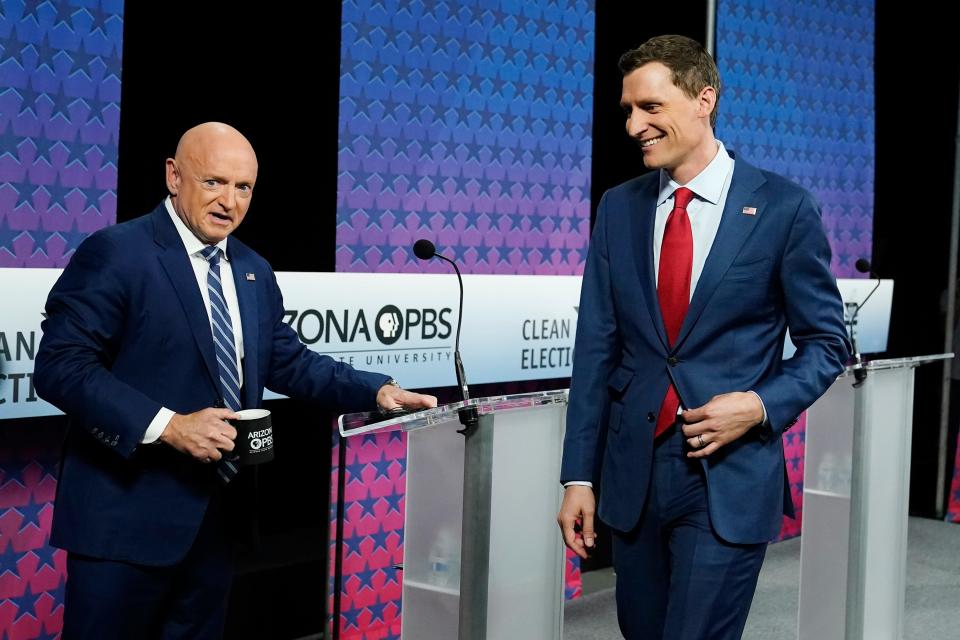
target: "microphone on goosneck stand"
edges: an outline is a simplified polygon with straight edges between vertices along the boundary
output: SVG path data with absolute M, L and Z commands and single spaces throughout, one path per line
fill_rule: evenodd
M 853 356 L 853 371 L 855 380 L 854 387 L 858 387 L 862 385 L 867 377 L 867 370 L 859 349 L 856 338 L 856 319 L 859 312 L 880 285 L 881 280 L 872 270 L 871 262 L 863 258 L 856 260 L 855 267 L 859 273 L 866 273 L 877 280 L 876 284 L 863 301 L 858 304 L 851 315 L 849 322 L 849 329 L 850 337 L 854 353 Z
M 455 342 L 454 361 L 457 383 L 460 389 L 462 399 L 465 403 L 470 399 L 468 386 L 459 349 L 460 327 L 462 322 L 463 302 L 463 286 L 461 274 L 457 265 L 454 261 L 436 252 L 436 247 L 432 242 L 426 239 L 419 239 L 414 243 L 413 252 L 417 258 L 426 261 L 435 257 L 452 264 L 458 278 L 460 297 L 460 301 Z M 478 424 L 478 413 L 475 406 L 471 405 L 457 410 L 461 422 L 465 428 L 460 433 L 470 433 Z

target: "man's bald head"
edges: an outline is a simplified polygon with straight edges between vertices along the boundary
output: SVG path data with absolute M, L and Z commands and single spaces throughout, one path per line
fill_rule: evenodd
M 250 142 L 236 129 L 228 124 L 217 122 L 206 122 L 191 128 L 184 133 L 178 142 L 175 157 L 178 160 L 187 155 L 195 154 L 199 151 L 218 148 L 229 148 L 241 152 L 249 153 L 256 162 L 256 155 Z
M 208 244 L 215 244 L 226 238 L 242 221 L 249 206 L 258 169 L 257 158 L 251 144 L 239 131 L 227 124 L 216 122 L 208 122 L 196 126 L 185 132 L 178 143 L 175 157 L 166 160 L 166 180 L 174 208 L 180 218 L 201 241 Z

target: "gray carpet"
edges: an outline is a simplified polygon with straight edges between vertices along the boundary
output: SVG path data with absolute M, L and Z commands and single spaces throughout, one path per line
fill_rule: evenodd
M 960 525 L 911 517 L 909 524 L 905 630 L 904 640 L 925 640 L 960 638 Z M 745 640 L 791 640 L 796 638 L 796 617 L 798 604 L 800 539 L 792 539 L 769 547 L 744 635 Z M 612 574 L 606 570 L 584 574 L 584 597 L 568 603 L 565 608 L 564 640 L 619 640 L 621 636 L 617 628 Z

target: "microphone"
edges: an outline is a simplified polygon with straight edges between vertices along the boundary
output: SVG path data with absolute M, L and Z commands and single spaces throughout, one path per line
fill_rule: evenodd
M 462 323 L 463 301 L 463 286 L 461 274 L 457 265 L 454 261 L 437 252 L 435 245 L 428 239 L 419 239 L 414 243 L 413 248 L 414 255 L 421 260 L 429 260 L 435 257 L 447 262 L 452 265 L 458 278 L 460 298 L 455 344 L 454 361 L 456 378 L 464 402 L 468 402 L 470 398 L 467 381 L 459 349 L 460 327 Z M 471 405 L 461 408 L 458 412 L 461 422 L 466 428 L 460 432 L 469 435 L 478 424 L 478 415 L 476 407 Z
M 858 347 L 855 328 L 857 316 L 860 310 L 870 298 L 880 285 L 881 281 L 879 277 L 873 272 L 871 262 L 864 258 L 860 258 L 855 262 L 855 267 L 859 273 L 868 273 L 872 278 L 876 278 L 877 282 L 863 301 L 857 304 L 849 320 L 849 332 L 854 353 L 853 356 L 853 371 L 855 380 L 854 387 L 858 387 L 862 385 L 866 379 L 868 372 L 864 365 L 864 362 Z
M 422 260 L 428 260 L 437 255 L 435 245 L 430 241 L 426 239 L 421 239 L 416 241 L 413 247 L 413 251 L 416 257 Z

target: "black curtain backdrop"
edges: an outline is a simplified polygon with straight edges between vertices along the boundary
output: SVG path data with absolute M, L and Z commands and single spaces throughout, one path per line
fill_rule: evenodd
M 874 228 L 874 270 L 882 277 L 895 279 L 889 346 L 890 357 L 942 353 L 944 344 L 944 321 L 939 300 L 947 285 L 951 226 L 950 222 L 953 181 L 960 57 L 957 53 L 955 30 L 948 21 L 932 19 L 928 12 L 904 10 L 903 6 L 878 3 L 876 18 L 876 190 Z M 942 366 L 936 363 L 916 370 L 911 476 L 910 509 L 913 514 L 930 517 L 936 515 L 936 488 Z
M 340 3 L 332 2 L 279 5 L 268 3 L 238 5 L 224 0 L 197 2 L 175 0 L 171 3 L 130 2 L 125 10 L 118 190 L 118 223 L 150 211 L 166 195 L 163 160 L 172 155 L 183 131 L 204 121 L 219 120 L 235 126 L 249 138 L 258 155 L 259 174 L 250 211 L 235 235 L 261 253 L 278 271 L 333 271 L 335 250 L 340 38 Z

